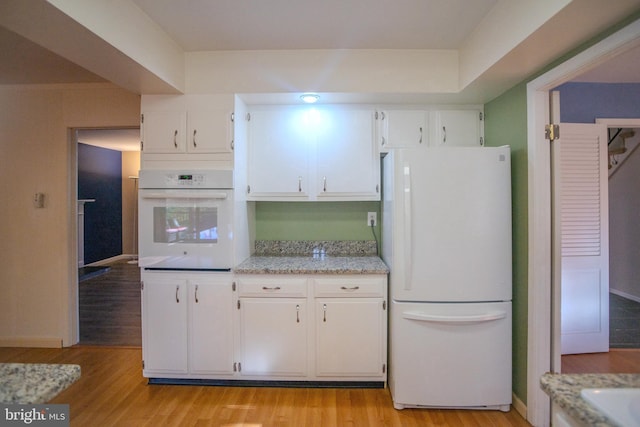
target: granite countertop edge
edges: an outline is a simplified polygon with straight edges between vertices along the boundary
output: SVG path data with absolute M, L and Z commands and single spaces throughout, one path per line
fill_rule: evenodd
M 234 268 L 234 273 L 239 274 L 388 274 L 389 270 L 385 263 L 377 256 L 330 256 L 326 255 L 320 256 L 310 255 L 288 256 L 272 255 L 253 255 Z
M 39 364 L 17 363 L 0 363 L 0 402 L 7 404 L 43 404 L 48 402 L 81 377 L 81 366 L 72 364 Z
M 640 388 L 640 374 L 561 374 L 545 373 L 540 380 L 541 389 L 551 398 L 552 402 L 556 404 L 577 420 L 589 426 L 602 427 L 609 427 L 618 425 L 611 420 L 581 397 L 581 390 L 588 388 Z

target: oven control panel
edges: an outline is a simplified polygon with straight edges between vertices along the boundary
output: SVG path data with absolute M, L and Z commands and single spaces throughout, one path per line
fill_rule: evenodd
M 198 173 L 180 174 L 175 174 L 169 173 L 165 175 L 165 182 L 166 186 L 171 188 L 180 187 L 202 187 L 205 182 L 204 176 Z
M 188 171 L 145 170 L 141 170 L 139 176 L 139 188 L 144 189 L 186 189 L 190 188 L 199 189 L 233 189 L 233 171 L 229 170 L 210 170 Z

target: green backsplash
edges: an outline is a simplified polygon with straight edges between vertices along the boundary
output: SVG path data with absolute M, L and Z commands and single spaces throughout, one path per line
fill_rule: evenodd
M 374 228 L 379 242 L 380 238 L 380 202 L 255 202 L 255 240 L 374 240 L 371 228 L 366 224 L 367 212 L 377 212 L 378 220 L 377 224 Z

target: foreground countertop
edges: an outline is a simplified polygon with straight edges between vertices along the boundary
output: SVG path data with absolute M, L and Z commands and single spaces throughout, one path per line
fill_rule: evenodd
M 313 255 L 287 256 L 260 255 L 250 257 L 233 269 L 236 274 L 387 274 L 389 270 L 385 263 L 377 256 L 343 256 Z
M 13 363 L 0 363 L 0 403 L 15 404 L 39 404 L 46 403 L 74 382 L 80 377 L 81 369 L 79 365 L 65 364 L 35 364 Z
M 589 388 L 640 388 L 640 374 L 555 374 L 547 373 L 542 376 L 540 381 L 542 390 L 549 395 L 552 401 L 574 418 L 586 425 L 593 426 L 615 426 L 616 424 L 582 398 L 580 394 L 582 389 Z

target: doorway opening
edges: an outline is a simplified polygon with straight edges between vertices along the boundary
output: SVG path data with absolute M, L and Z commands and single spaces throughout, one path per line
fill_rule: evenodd
M 140 164 L 140 145 L 139 128 L 101 128 L 97 129 L 73 129 L 73 146 L 76 153 L 73 167 L 77 185 L 77 222 L 78 294 L 77 340 L 80 345 L 137 346 L 141 343 L 139 279 L 140 275 L 137 260 L 137 180 Z
M 528 228 L 529 242 L 528 255 L 529 274 L 528 281 L 529 285 L 528 312 L 529 322 L 527 368 L 527 420 L 535 425 L 548 425 L 550 420 L 550 402 L 548 396 L 539 388 L 539 379 L 545 372 L 556 371 L 560 364 L 560 351 L 555 339 L 559 334 L 559 323 L 551 320 L 553 310 L 551 273 L 552 267 L 551 210 L 551 176 L 549 143 L 545 138 L 545 125 L 550 123 L 550 100 L 549 91 L 580 74 L 624 53 L 630 52 L 640 46 L 640 22 L 636 21 L 560 65 L 528 83 L 527 92 L 528 187 L 529 223 Z

